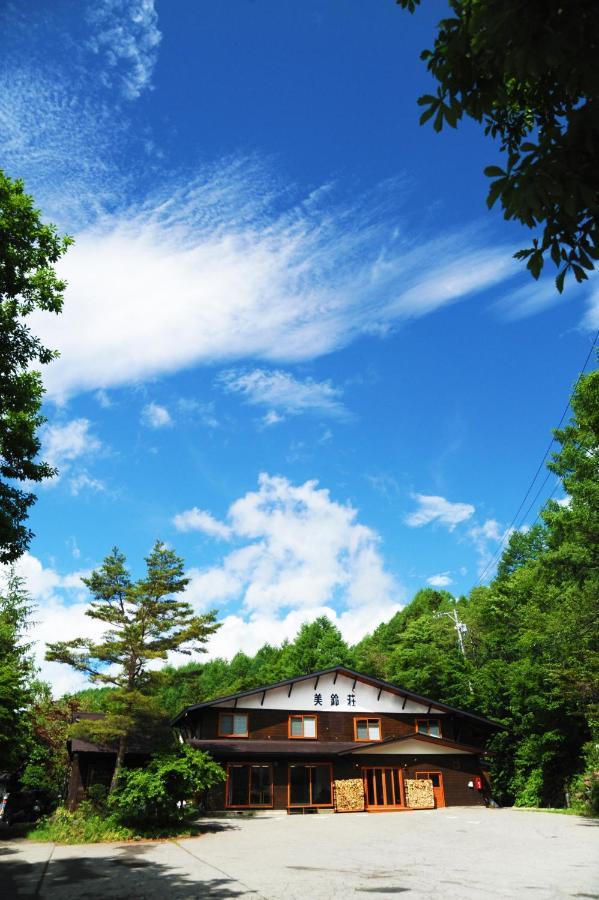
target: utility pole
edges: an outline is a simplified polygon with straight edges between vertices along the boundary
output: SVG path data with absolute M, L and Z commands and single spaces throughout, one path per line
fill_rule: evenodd
M 466 656 L 463 636 L 467 631 L 467 627 L 465 623 L 460 622 L 456 609 L 455 608 L 450 612 L 442 612 L 435 614 L 438 616 L 448 616 L 453 622 L 457 635 L 459 648 L 463 656 Z
M 452 620 L 456 631 L 459 648 L 463 657 L 466 658 L 466 655 L 464 641 L 464 636 L 467 632 L 467 625 L 459 620 L 457 609 L 453 608 L 451 612 L 447 611 L 435 613 L 435 617 L 446 616 Z M 470 679 L 468 679 L 468 685 L 470 693 L 473 694 L 474 692 Z

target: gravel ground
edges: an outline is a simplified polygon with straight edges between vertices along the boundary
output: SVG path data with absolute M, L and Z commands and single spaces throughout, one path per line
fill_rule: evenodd
M 322 900 L 352 896 L 432 898 L 554 898 L 599 898 L 599 821 L 560 815 L 512 810 L 450 808 L 428 812 L 302 816 L 207 820 L 204 836 L 176 841 L 65 846 L 32 843 L 24 840 L 0 841 L 0 897 L 10 900 L 14 897 L 48 898 L 52 900 L 111 900 L 250 897 L 278 900 Z

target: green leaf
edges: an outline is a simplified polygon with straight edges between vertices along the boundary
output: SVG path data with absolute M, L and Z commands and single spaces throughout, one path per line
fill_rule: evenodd
M 484 174 L 488 177 L 492 178 L 497 177 L 505 177 L 506 172 L 497 166 L 489 166 L 484 169 Z
M 419 124 L 422 125 L 427 121 L 434 115 L 435 111 L 435 106 L 431 105 L 428 109 L 423 112 L 419 119 Z
M 544 264 L 543 254 L 539 251 L 532 252 L 532 254 L 527 264 L 527 268 L 535 279 L 538 280 Z
M 563 291 L 565 278 L 567 271 L 567 267 L 564 267 L 561 271 L 557 276 L 555 280 L 556 287 L 560 295 Z

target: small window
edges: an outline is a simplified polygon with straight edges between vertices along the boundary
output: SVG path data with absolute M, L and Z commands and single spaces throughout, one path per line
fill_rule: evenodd
M 425 734 L 435 737 L 441 737 L 440 720 L 438 719 L 416 719 L 416 731 Z
M 289 717 L 289 738 L 315 739 L 317 736 L 317 717 L 312 715 L 293 715 Z
M 355 737 L 356 741 L 375 741 L 381 739 L 381 723 L 379 718 L 358 718 L 354 720 L 355 730 Z
M 248 714 L 225 713 L 221 713 L 219 717 L 219 725 L 218 734 L 222 737 L 248 737 Z

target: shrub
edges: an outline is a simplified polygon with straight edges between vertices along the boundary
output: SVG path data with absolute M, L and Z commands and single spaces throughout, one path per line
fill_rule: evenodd
M 37 841 L 48 841 L 66 844 L 93 843 L 103 841 L 116 841 L 132 839 L 136 836 L 133 831 L 121 823 L 115 815 L 107 816 L 97 811 L 89 801 L 85 801 L 73 812 L 68 811 L 65 807 L 59 807 L 49 816 L 41 820 L 28 834 L 28 838 Z
M 195 798 L 203 791 L 224 780 L 226 776 L 224 770 L 207 754 L 184 745 L 175 753 L 154 756 L 146 768 L 130 769 L 125 768 L 121 771 L 116 788 L 108 799 L 108 808 L 124 824 L 145 829 L 176 823 L 184 818 L 183 802 Z

